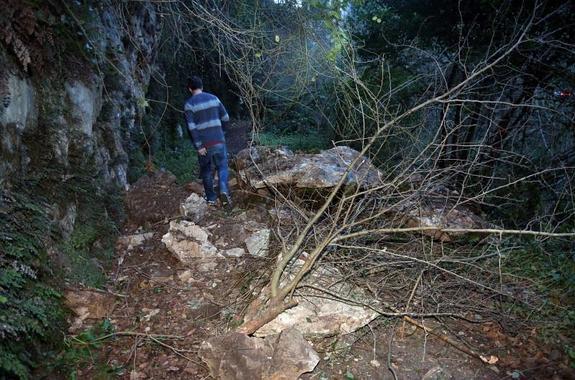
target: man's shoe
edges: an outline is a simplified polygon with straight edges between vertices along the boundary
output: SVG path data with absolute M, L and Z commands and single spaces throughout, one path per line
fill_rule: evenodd
M 216 206 L 216 201 L 214 200 L 208 200 L 207 202 L 208 206 Z
M 229 209 L 230 209 L 234 206 L 232 206 L 232 201 L 230 195 L 225 193 L 221 193 L 223 194 L 220 194 L 220 199 L 223 207 Z

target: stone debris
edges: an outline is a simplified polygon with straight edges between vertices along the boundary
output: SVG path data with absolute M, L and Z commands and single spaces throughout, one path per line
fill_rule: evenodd
M 189 264 L 198 258 L 222 257 L 215 246 L 208 240 L 209 234 L 201 227 L 192 222 L 183 220 L 184 221 L 174 221 L 170 222 L 169 232 L 162 237 L 162 241 L 171 252 L 184 264 Z
M 212 377 L 223 380 L 266 380 L 270 379 L 279 380 L 289 380 L 298 379 L 302 374 L 312 371 L 316 366 L 320 359 L 316 352 L 297 329 L 292 328 L 284 331 L 280 334 L 263 338 L 251 337 L 237 332 L 211 338 L 203 342 L 199 351 L 199 355 L 208 366 Z
M 186 199 L 180 206 L 180 211 L 181 215 L 187 218 L 196 223 L 200 222 L 204 217 L 207 211 L 208 207 L 206 200 L 202 197 L 196 193 L 192 193 Z

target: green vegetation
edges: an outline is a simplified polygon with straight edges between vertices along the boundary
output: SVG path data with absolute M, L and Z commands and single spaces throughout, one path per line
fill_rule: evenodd
M 30 378 L 29 368 L 35 365 L 35 359 L 44 355 L 46 347 L 53 349 L 52 340 L 58 333 L 58 327 L 62 325 L 64 313 L 60 305 L 60 294 L 55 290 L 44 241 L 51 235 L 50 223 L 47 213 L 47 204 L 41 199 L 21 190 L 13 193 L 2 190 L 0 208 L 0 270 L 0 378 L 16 376 L 22 379 Z
M 542 335 L 547 339 L 552 339 L 559 334 L 575 340 L 575 312 L 569 309 L 569 305 L 575 304 L 575 260 L 572 241 L 559 239 L 554 239 L 541 242 L 530 239 L 511 239 L 506 245 L 518 246 L 502 259 L 502 270 L 519 278 L 529 279 L 535 286 L 532 290 L 534 290 L 543 297 L 543 302 L 537 315 L 532 315 L 532 309 L 515 311 L 529 318 L 547 322 Z
M 0 249 L 0 370 L 0 376 L 15 376 L 25 379 L 30 377 L 30 370 L 40 362 L 46 363 L 60 350 L 59 343 L 62 329 L 65 329 L 65 311 L 61 303 L 61 295 L 57 290 L 65 280 L 90 286 L 103 286 L 105 281 L 104 267 L 110 263 L 117 229 L 110 216 L 110 202 L 118 201 L 95 191 L 92 198 L 80 209 L 75 229 L 69 238 L 47 253 L 46 246 L 58 234 L 48 216 L 49 205 L 42 199 L 19 187 L 17 192 L 3 192 L 0 207 L 0 235 L 3 243 Z
M 298 151 L 316 153 L 324 149 L 329 149 L 331 146 L 331 140 L 328 134 L 322 133 L 317 130 L 313 130 L 303 133 L 290 133 L 284 134 L 276 131 L 262 132 L 257 135 L 256 142 L 261 145 L 274 147 L 281 146 L 286 146 L 293 151 Z
M 99 351 L 107 338 L 109 338 L 114 333 L 115 329 L 110 320 L 104 319 L 101 323 L 82 332 L 78 335 L 67 337 L 64 342 L 64 350 L 59 354 L 54 363 L 52 370 L 68 374 L 70 380 L 74 380 L 78 379 L 78 369 L 85 368 L 89 366 L 95 366 L 95 375 L 97 379 L 108 379 L 115 378 L 123 372 L 123 368 L 114 367 L 102 362 L 99 357 Z
M 156 169 L 164 169 L 175 175 L 179 184 L 187 183 L 198 178 L 199 168 L 196 151 L 187 139 L 175 142 L 176 146 L 172 148 L 166 148 L 162 147 L 157 150 L 152 159 L 153 164 Z M 128 179 L 130 183 L 134 183 L 135 181 L 146 173 L 147 160 L 144 154 L 141 150 L 135 150 L 130 157 L 130 165 L 128 175 Z
M 58 171 L 63 169 L 55 166 L 9 190 L 2 190 L 0 201 L 0 239 L 3 243 L 0 247 L 0 350 L 0 376 L 29 378 L 31 370 L 41 363 L 51 362 L 60 349 L 62 332 L 65 328 L 65 311 L 58 290 L 65 281 L 90 286 L 103 286 L 105 281 L 104 268 L 110 264 L 118 225 L 123 216 L 120 196 L 114 189 L 107 189 L 93 177 L 93 166 L 88 162 L 76 167 L 76 173 L 67 181 L 60 181 Z M 54 203 L 66 204 L 72 200 L 77 206 L 74 228 L 67 240 L 61 238 L 62 229 L 53 221 Z
M 199 167 L 196 150 L 187 139 L 179 141 L 174 149 L 159 151 L 154 157 L 154 164 L 159 168 L 163 168 L 176 176 L 178 183 L 184 183 L 189 182 L 198 178 Z

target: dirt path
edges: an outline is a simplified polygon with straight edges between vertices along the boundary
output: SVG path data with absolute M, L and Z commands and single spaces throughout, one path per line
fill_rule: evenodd
M 239 318 L 249 301 L 253 287 L 264 275 L 270 259 L 250 256 L 221 259 L 200 259 L 189 265 L 183 265 L 166 248 L 160 239 L 168 230 L 169 221 L 179 215 L 179 205 L 189 194 L 189 188 L 200 189 L 199 185 L 177 186 L 174 178 L 164 172 L 151 177 L 145 177 L 133 186 L 127 198 L 129 218 L 117 247 L 117 262 L 110 274 L 111 290 L 117 294 L 115 307 L 108 317 L 115 333 L 104 340 L 93 364 L 79 370 L 77 379 L 100 378 L 103 363 L 109 376 L 102 378 L 141 379 L 210 379 L 207 367 L 196 354 L 201 342 L 211 336 L 228 332 L 239 324 Z M 313 373 L 304 375 L 302 379 L 393 379 L 391 367 L 399 379 L 443 379 L 568 378 L 572 374 L 558 358 L 555 363 L 546 355 L 540 355 L 537 346 L 531 352 L 523 347 L 520 361 L 514 364 L 510 360 L 517 356 L 514 350 L 526 343 L 518 337 L 514 344 L 496 325 L 474 325 L 446 320 L 443 331 L 481 351 L 497 353 L 499 362 L 489 367 L 430 335 L 399 322 L 379 319 L 353 334 L 314 341 L 314 347 L 322 359 Z M 215 230 L 234 231 L 228 222 L 232 216 L 245 214 L 247 218 L 265 218 L 265 209 L 256 207 L 250 198 L 242 197 L 237 189 L 236 207 L 231 211 L 214 208 L 201 224 Z M 141 245 L 130 244 L 125 236 L 142 236 L 143 232 L 149 234 Z M 513 366 L 523 370 L 514 373 Z M 226 239 L 234 239 L 232 231 Z

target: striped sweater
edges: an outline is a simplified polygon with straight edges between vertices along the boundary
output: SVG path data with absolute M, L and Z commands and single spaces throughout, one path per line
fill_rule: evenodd
M 224 130 L 224 125 L 229 121 L 229 117 L 225 108 L 217 97 L 207 92 L 201 92 L 190 97 L 186 102 L 184 106 L 185 115 L 187 124 L 193 143 L 197 149 L 210 147 L 218 144 L 225 143 Z

